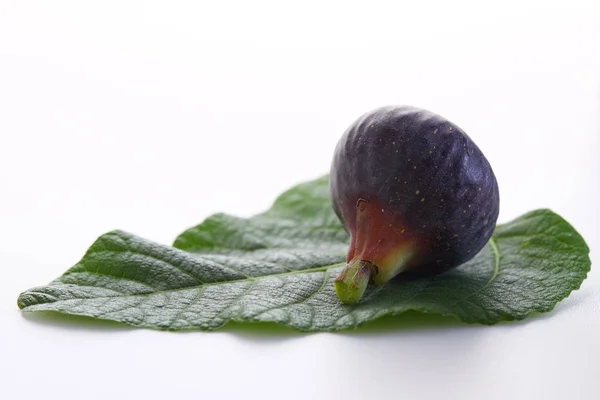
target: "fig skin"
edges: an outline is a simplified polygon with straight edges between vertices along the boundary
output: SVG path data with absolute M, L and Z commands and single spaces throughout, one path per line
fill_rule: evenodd
M 408 106 L 391 106 L 377 109 L 362 116 L 346 130 L 336 147 L 330 173 L 330 187 L 334 211 L 352 238 L 347 258 L 348 265 L 357 265 L 358 260 L 372 268 L 371 278 L 378 284 L 382 284 L 400 273 L 422 276 L 436 275 L 468 261 L 482 249 L 493 233 L 499 212 L 499 195 L 497 181 L 490 165 L 480 150 L 458 126 L 438 115 L 426 110 Z

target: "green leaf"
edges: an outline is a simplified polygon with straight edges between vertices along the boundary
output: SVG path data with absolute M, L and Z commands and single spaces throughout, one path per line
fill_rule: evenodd
M 193 329 L 214 330 L 231 321 L 272 321 L 306 331 L 328 331 L 351 328 L 382 316 L 412 310 L 455 316 L 466 322 L 493 324 L 503 320 L 523 319 L 534 312 L 546 312 L 580 286 L 590 268 L 589 250 L 581 236 L 563 218 L 548 210 L 536 210 L 498 227 L 489 243 L 474 259 L 447 273 L 433 278 L 414 280 L 397 279 L 381 287 L 368 286 L 362 301 L 355 305 L 343 305 L 334 292 L 333 281 L 343 266 L 349 238 L 331 209 L 327 177 L 295 187 L 280 196 L 269 211 L 246 220 L 219 213 L 179 236 L 172 247 L 158 244 L 121 231 L 110 232 L 100 237 L 90 248 L 81 261 L 49 285 L 31 289 L 19 295 L 18 306 L 26 311 L 49 310 L 122 322 L 141 327 L 174 330 Z

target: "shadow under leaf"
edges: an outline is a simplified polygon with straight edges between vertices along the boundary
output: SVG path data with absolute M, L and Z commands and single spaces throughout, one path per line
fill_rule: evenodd
M 473 326 L 460 322 L 457 318 L 413 311 L 408 311 L 398 315 L 385 316 L 366 323 L 356 328 L 339 331 L 333 333 L 352 335 L 372 334 L 383 334 L 397 331 L 430 330 Z M 73 330 L 106 331 L 120 332 L 125 331 L 133 331 L 135 327 L 119 322 L 84 316 L 64 314 L 56 311 L 38 311 L 34 312 L 22 312 L 23 316 L 28 322 Z M 265 339 L 301 337 L 310 334 L 309 332 L 302 332 L 290 327 L 272 322 L 244 322 L 232 321 L 214 332 L 230 333 L 251 339 L 265 338 Z M 203 331 L 190 329 L 178 332 L 190 334 Z M 176 330 L 170 333 L 178 333 Z

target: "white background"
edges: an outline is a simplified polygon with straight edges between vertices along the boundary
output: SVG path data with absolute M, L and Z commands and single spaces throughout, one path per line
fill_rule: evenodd
M 20 291 L 49 282 L 75 263 L 98 235 L 117 227 L 168 245 L 178 233 L 218 210 L 246 217 L 267 208 L 278 193 L 292 185 L 327 173 L 334 145 L 346 127 L 362 113 L 386 104 L 409 104 L 430 109 L 458 123 L 484 151 L 495 170 L 500 186 L 502 223 L 534 208 L 548 207 L 566 217 L 588 241 L 597 262 L 600 242 L 600 158 L 600 6 L 598 1 L 533 1 L 473 2 L 459 1 L 361 2 L 209 1 L 170 2 L 0 1 L 0 399 L 242 398 L 251 399 L 427 399 L 596 399 L 600 397 L 600 274 L 593 270 L 581 288 L 549 314 L 491 327 L 465 325 L 448 318 L 413 315 L 380 321 L 353 332 L 330 334 L 299 334 L 286 329 L 232 326 L 215 333 L 168 333 L 135 329 L 74 318 L 23 315 L 15 305 Z

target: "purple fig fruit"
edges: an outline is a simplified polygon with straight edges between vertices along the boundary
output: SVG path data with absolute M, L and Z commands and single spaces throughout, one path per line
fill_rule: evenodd
M 370 280 L 381 286 L 400 273 L 406 275 L 431 276 L 444 272 L 469 260 L 483 248 L 493 234 L 499 211 L 499 195 L 497 181 L 490 165 L 481 151 L 459 127 L 442 117 L 427 110 L 406 106 L 380 108 L 362 116 L 346 130 L 336 147 L 330 173 L 330 187 L 334 210 L 351 237 L 346 266 L 335 282 L 336 293 L 343 303 L 356 303 L 360 298 Z

